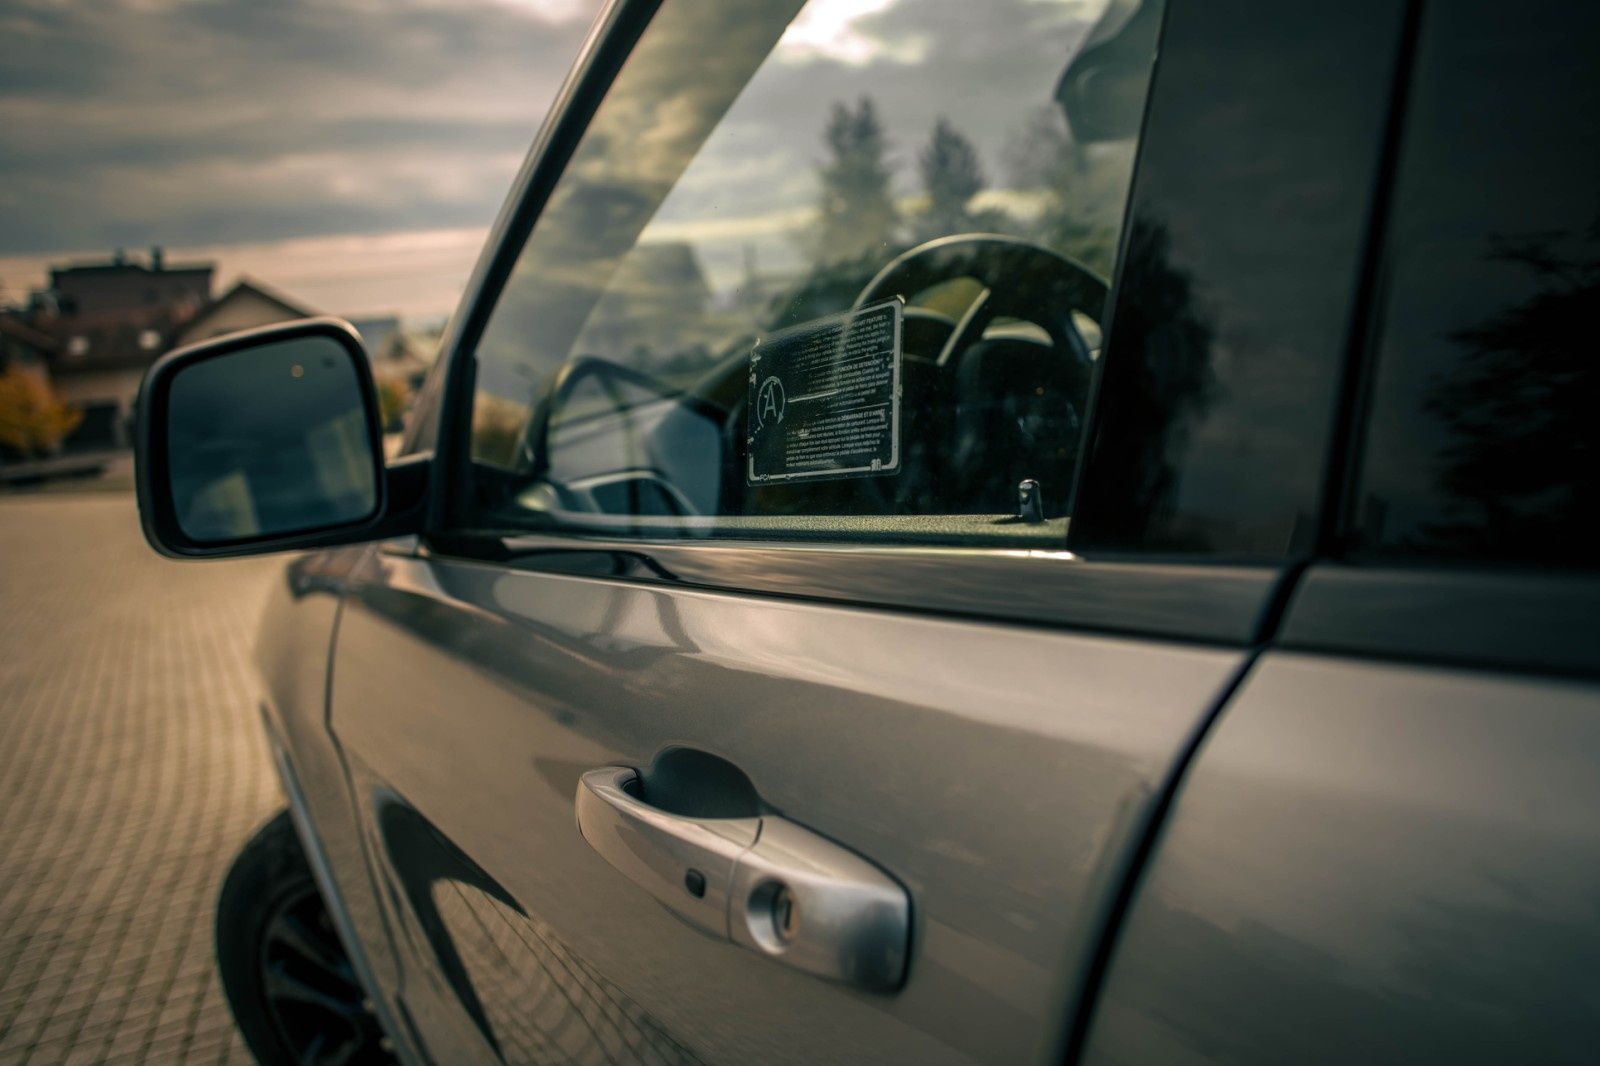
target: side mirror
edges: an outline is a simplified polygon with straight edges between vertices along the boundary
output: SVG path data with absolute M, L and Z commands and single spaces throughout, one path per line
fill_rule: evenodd
M 413 461 L 385 469 L 377 399 L 370 366 L 358 334 L 341 320 L 320 318 L 235 334 L 172 352 L 150 367 L 139 396 L 135 481 L 146 540 L 161 554 L 176 558 L 241 556 L 281 550 L 315 548 L 419 531 L 426 465 Z

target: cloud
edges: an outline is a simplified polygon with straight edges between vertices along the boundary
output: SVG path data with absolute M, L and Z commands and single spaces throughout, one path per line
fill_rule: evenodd
M 336 313 L 385 306 L 446 310 L 476 250 L 467 237 L 488 226 L 600 0 L 106 0 L 93 6 L 38 0 L 0 0 L 0 37 L 9 48 L 0 72 L 0 258 L 0 280 L 10 298 L 43 281 L 41 267 L 65 250 L 81 255 L 154 243 L 219 258 L 222 272 L 248 271 Z M 916 195 L 915 156 L 937 116 L 948 117 L 973 139 L 998 185 L 1002 152 L 1032 108 L 1048 105 L 1056 76 L 1106 0 L 810 0 L 760 77 L 749 86 L 656 217 L 654 239 L 694 239 L 716 280 L 739 275 L 746 246 L 758 246 L 762 269 L 786 264 L 815 201 L 822 128 L 832 102 L 872 95 L 887 125 L 898 198 Z M 651 107 L 630 137 L 622 170 L 641 173 L 684 116 Z M 422 247 L 443 231 L 454 235 L 440 266 L 384 243 L 387 234 Z M 703 68 L 743 64 L 729 30 L 705 36 L 722 40 L 721 62 Z M 416 267 L 412 281 L 398 278 L 399 263 Z M 662 70 L 664 90 L 682 70 Z
M 663 220 L 702 217 L 712 212 L 739 215 L 785 210 L 803 198 L 814 201 L 815 168 L 824 155 L 822 136 L 831 104 L 872 97 L 884 122 L 898 194 L 915 192 L 915 157 L 939 116 L 949 119 L 974 142 L 990 174 L 998 179 L 1003 152 L 1036 107 L 1050 107 L 1056 80 L 1106 0 L 901 0 L 849 9 L 813 0 L 781 40 L 773 62 L 748 86 L 663 210 Z M 797 32 L 812 10 L 822 13 L 805 32 Z
M 909 47 L 896 48 L 893 42 L 865 35 L 856 24 L 889 6 L 894 0 L 811 0 L 790 25 L 780 44 L 780 55 L 785 62 L 799 62 L 818 57 L 822 57 L 855 66 L 865 65 L 886 55 L 898 58 L 910 51 L 907 59 L 914 60 L 919 50 L 915 41 L 905 42 Z
M 194 244 L 488 224 L 573 57 L 599 0 L 117 0 L 85 6 L 40 0 L 0 0 L 0 37 L 8 47 L 0 88 L 0 255 L 150 243 Z

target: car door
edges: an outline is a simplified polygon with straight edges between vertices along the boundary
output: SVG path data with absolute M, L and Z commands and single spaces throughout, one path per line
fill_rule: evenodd
M 1384 2 L 1319 14 L 1251 0 L 1165 4 L 900 4 L 844 17 L 827 5 L 720 3 L 613 7 L 522 178 L 452 335 L 440 411 L 413 440 L 436 448 L 436 513 L 429 536 L 371 547 L 352 577 L 336 640 L 331 715 L 401 959 L 386 995 L 430 1056 L 443 1061 L 1053 1061 L 1074 1027 L 1115 905 L 1188 752 L 1250 658 L 1318 512 L 1347 324 L 1355 298 L 1400 21 Z
M 1348 488 L 1330 540 L 1289 607 L 1277 646 L 1260 659 L 1204 743 L 1177 796 L 1116 947 L 1084 1060 L 1095 1063 L 1593 1062 L 1600 1001 L 1600 595 L 1591 536 L 1599 498 L 1593 408 L 1600 386 L 1588 321 L 1600 277 L 1600 138 L 1592 119 L 1600 103 L 1600 11 L 1579 4 L 1467 2 L 1421 7 L 1403 101 L 1405 115 L 1365 357 Z

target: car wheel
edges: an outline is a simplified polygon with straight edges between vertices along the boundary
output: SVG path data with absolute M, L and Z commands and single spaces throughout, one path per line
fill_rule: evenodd
M 219 973 L 232 1013 L 251 1051 L 262 1064 L 386 1063 L 395 1061 L 318 890 L 287 810 L 272 819 L 245 845 L 228 874 L 217 905 L 216 946 Z

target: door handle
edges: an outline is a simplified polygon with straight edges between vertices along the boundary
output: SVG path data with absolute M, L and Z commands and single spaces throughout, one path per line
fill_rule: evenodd
M 816 976 L 876 990 L 893 990 L 903 981 L 907 964 L 910 927 L 910 901 L 905 889 L 879 868 L 846 849 L 790 821 L 771 814 L 732 818 L 696 818 L 663 811 L 640 798 L 640 776 L 628 767 L 604 767 L 581 776 L 575 803 L 579 833 L 607 862 L 697 928 Z

